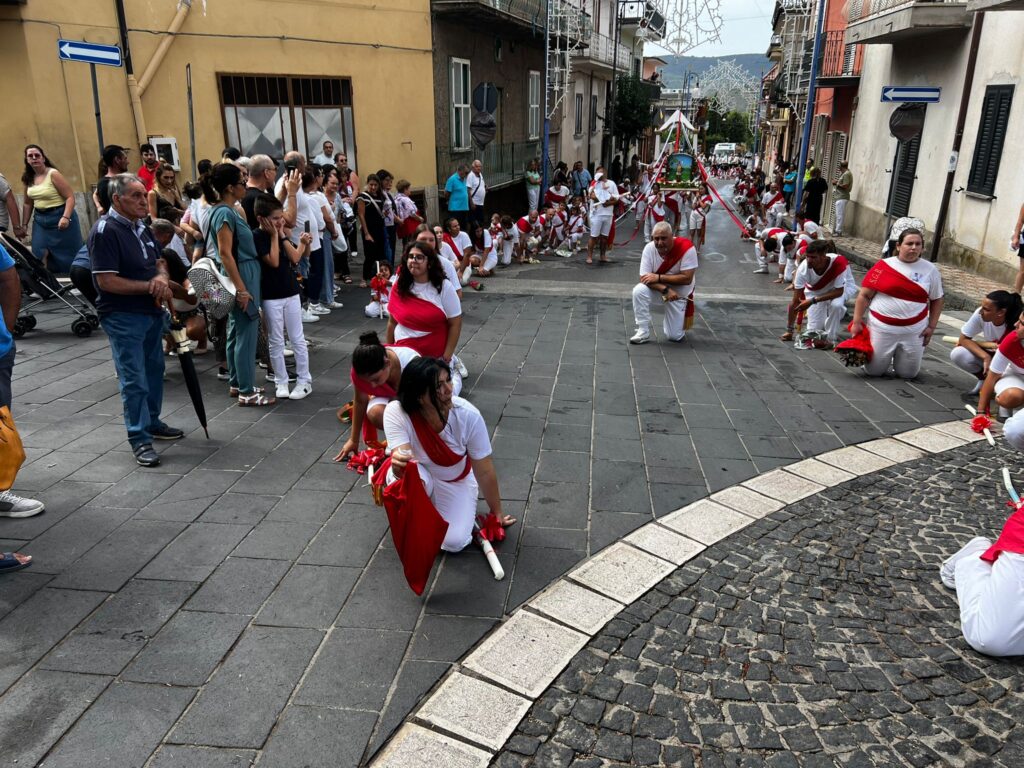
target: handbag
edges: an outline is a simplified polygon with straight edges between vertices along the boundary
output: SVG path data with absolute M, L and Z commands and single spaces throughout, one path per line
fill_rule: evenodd
M 221 274 L 214 261 L 208 257 L 202 257 L 194 262 L 193 266 L 188 271 L 188 278 L 200 302 L 206 309 L 208 315 L 216 320 L 222 319 L 228 315 L 235 304 L 235 295 L 236 289 L 229 277 Z
M 6 490 L 12 487 L 18 472 L 26 456 L 21 439 L 8 406 L 2 406 L 0 410 L 0 489 Z

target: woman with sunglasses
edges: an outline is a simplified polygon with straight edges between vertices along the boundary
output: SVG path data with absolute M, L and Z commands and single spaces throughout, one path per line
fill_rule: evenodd
M 53 273 L 68 274 L 72 262 L 83 244 L 79 221 L 75 207 L 74 192 L 65 178 L 51 163 L 40 146 L 31 143 L 24 150 L 24 170 L 21 179 L 25 187 L 25 193 L 22 215 L 22 227 L 26 227 L 32 217 L 32 252 Z

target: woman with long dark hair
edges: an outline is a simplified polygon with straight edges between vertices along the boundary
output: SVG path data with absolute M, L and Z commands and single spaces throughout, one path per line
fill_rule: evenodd
M 377 269 L 376 261 L 386 261 L 385 240 L 387 236 L 385 224 L 385 198 L 382 192 L 379 178 L 371 173 L 366 179 L 365 188 L 356 199 L 356 208 L 362 231 L 363 243 L 363 260 L 361 288 L 366 288 L 369 281 L 376 275 Z
M 24 170 L 21 179 L 25 187 L 25 193 L 22 215 L 22 227 L 26 227 L 32 217 L 32 252 L 50 271 L 63 274 L 68 272 L 73 261 L 83 242 L 76 210 L 74 192 L 65 178 L 52 164 L 39 144 L 28 144 L 24 151 Z
M 478 409 L 469 402 L 454 394 L 452 371 L 442 359 L 420 356 L 409 363 L 401 375 L 397 400 L 390 402 L 384 410 L 384 428 L 392 454 L 386 481 L 390 484 L 403 476 L 410 461 L 415 461 L 420 479 L 432 504 L 448 525 L 441 549 L 456 553 L 466 547 L 472 539 L 478 497 L 481 491 L 491 513 L 499 525 L 506 527 L 516 523 L 516 519 L 503 513 L 498 482 L 487 427 Z
M 165 162 L 161 162 L 155 175 L 152 189 L 148 193 L 148 206 L 151 219 L 163 219 L 171 221 L 177 228 L 186 208 L 177 183 L 177 174 L 173 166 Z
M 990 292 L 983 300 L 981 305 L 962 326 L 957 345 L 951 352 L 950 359 L 958 367 L 976 377 L 978 381 L 969 394 L 978 394 L 987 374 L 995 352 L 995 348 L 1014 328 L 1022 312 L 1022 300 L 1019 294 L 1003 290 Z M 982 346 L 974 338 L 979 335 L 986 346 Z
M 222 273 L 230 278 L 236 289 L 236 301 L 230 313 L 227 336 L 227 358 L 230 396 L 237 397 L 239 406 L 267 406 L 275 403 L 275 399 L 264 395 L 262 389 L 255 387 L 256 350 L 259 330 L 259 307 L 261 292 L 261 269 L 252 231 L 237 206 L 246 192 L 242 169 L 231 163 L 217 163 L 209 173 L 200 179 L 205 198 L 213 206 L 207 215 L 206 252 L 218 265 Z
M 397 275 L 397 280 L 391 291 L 387 332 L 388 343 L 413 348 L 422 355 L 442 358 L 447 362 L 451 361 L 461 333 L 462 319 L 461 303 L 451 282 L 447 280 L 437 255 L 429 245 L 417 242 L 411 244 L 405 249 Z

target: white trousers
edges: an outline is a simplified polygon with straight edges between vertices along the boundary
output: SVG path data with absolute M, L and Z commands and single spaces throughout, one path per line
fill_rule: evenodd
M 838 199 L 834 201 L 835 211 L 835 228 L 834 233 L 838 234 L 844 231 L 845 212 L 848 200 Z
M 675 301 L 664 302 L 659 292 L 641 283 L 634 285 L 632 293 L 632 300 L 636 326 L 640 329 L 649 333 L 651 325 L 651 301 L 656 300 L 664 307 L 663 332 L 666 338 L 671 341 L 678 341 L 685 337 L 684 324 L 685 312 L 688 298 L 681 298 Z
M 1003 434 L 1007 443 L 1019 451 L 1024 451 L 1024 409 L 1019 409 L 1003 422 Z M 997 396 L 1010 389 L 1024 389 L 1024 379 L 1015 374 L 1005 374 L 998 379 L 995 384 L 995 395 Z
M 364 315 L 369 318 L 375 318 L 388 317 L 387 302 L 383 302 L 383 308 L 381 307 L 381 303 L 377 301 L 371 301 L 364 309 Z
M 831 342 L 835 342 L 841 329 L 846 312 L 845 297 L 841 296 L 826 302 L 820 302 L 813 305 L 807 310 L 806 316 L 805 331 L 824 331 Z
M 754 243 L 755 255 L 757 262 L 759 268 L 767 268 L 768 263 L 774 263 L 778 261 L 779 257 L 779 250 L 772 252 L 765 251 L 760 241 Z
M 299 295 L 282 299 L 266 299 L 261 302 L 267 331 L 270 361 L 276 376 L 280 376 L 286 372 L 284 351 L 285 331 L 291 343 L 296 367 L 297 384 L 307 383 L 311 385 L 308 351 L 302 324 L 302 309 Z M 280 380 L 287 382 L 286 378 Z
M 496 267 L 498 260 L 497 248 L 492 247 L 487 253 L 486 257 L 481 265 L 481 269 L 485 271 L 491 271 Z
M 423 464 L 418 464 L 418 471 L 426 493 L 431 499 L 438 512 L 449 525 L 445 538 L 441 546 L 442 550 L 450 552 L 459 552 L 472 541 L 473 525 L 477 512 L 478 484 L 472 471 L 464 478 L 457 482 L 448 482 L 435 479 Z M 388 471 L 387 480 L 389 484 L 396 479 L 392 470 Z
M 780 267 L 782 270 L 784 280 L 791 283 L 795 275 L 796 266 L 795 253 L 796 252 L 787 254 L 783 251 L 779 256 Z
M 981 373 L 983 369 L 983 365 L 982 361 L 966 348 L 957 346 L 953 348 L 950 354 L 951 362 L 961 369 L 973 375 L 977 375 Z
M 868 324 L 873 352 L 872 360 L 864 368 L 868 376 L 883 376 L 892 367 L 896 376 L 905 379 L 915 378 L 920 370 L 924 352 L 923 340 L 919 331 L 893 333 L 887 330 L 879 330 L 878 325 L 869 320 Z
M 500 264 L 507 265 L 511 264 L 512 258 L 515 248 L 515 243 L 510 239 L 503 239 L 501 246 L 502 249 L 500 259 Z
M 992 656 L 1014 656 L 1024 654 L 1024 555 L 1002 552 L 993 564 L 980 560 L 980 555 L 992 544 L 987 538 L 969 545 L 973 551 L 964 555 L 955 565 L 955 580 L 964 637 L 968 644 L 978 652 Z
M 539 195 L 540 191 L 539 187 L 534 188 L 530 187 L 527 187 L 528 205 L 528 212 L 538 210 Z

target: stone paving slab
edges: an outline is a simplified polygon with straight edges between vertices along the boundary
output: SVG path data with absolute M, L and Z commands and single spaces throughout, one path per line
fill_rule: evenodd
M 383 326 L 360 316 L 363 292 L 346 288 L 345 307 L 306 330 L 313 345 L 314 395 L 267 409 L 238 409 L 215 378 L 212 356 L 196 358 L 212 432 L 208 442 L 198 429 L 174 360 L 169 360 L 164 419 L 186 429 L 186 440 L 159 448 L 164 462 L 153 472 L 131 464 L 107 344 L 100 333 L 82 341 L 71 337 L 60 313 L 40 313 L 40 327 L 19 342 L 14 413 L 28 449 L 22 491 L 46 501 L 47 513 L 23 520 L 0 520 L 1 539 L 36 557 L 32 569 L 5 577 L 0 603 L 0 688 L 12 691 L 45 670 L 29 668 L 65 642 L 79 660 L 98 658 L 82 641 L 91 612 L 145 580 L 192 592 L 170 617 L 163 602 L 124 643 L 97 636 L 117 648 L 98 668 L 122 668 L 120 681 L 199 689 L 196 700 L 153 748 L 153 764 L 231 764 L 263 755 L 281 722 L 304 722 L 295 695 L 329 688 L 326 666 L 316 664 L 330 640 L 288 647 L 285 677 L 258 682 L 273 690 L 265 705 L 218 720 L 220 704 L 235 695 L 222 670 L 247 669 L 282 636 L 321 638 L 352 630 L 410 639 L 389 660 L 390 683 L 367 679 L 366 697 L 375 720 L 365 734 L 363 761 L 368 760 L 419 701 L 488 630 L 592 555 L 657 519 L 712 494 L 723 506 L 757 518 L 780 502 L 734 485 L 798 459 L 952 418 L 960 409 L 959 391 L 969 384 L 936 347 L 930 348 L 918 382 L 870 381 L 841 367 L 831 354 L 799 352 L 775 341 L 787 297 L 751 273 L 751 254 L 739 251 L 725 217 L 711 216 L 711 245 L 698 284 L 698 323 L 684 344 L 629 346 L 633 318 L 626 296 L 636 271 L 638 248 L 626 249 L 614 270 L 588 270 L 570 260 L 496 278 L 483 293 L 467 296 L 462 354 L 471 371 L 464 394 L 480 407 L 493 434 L 504 507 L 522 521 L 498 547 L 507 580 L 495 583 L 478 552 L 440 558 L 423 599 L 406 588 L 381 512 L 372 506 L 363 481 L 330 461 L 343 438 L 333 410 L 350 395 L 347 359 L 361 329 Z M 666 530 L 659 539 L 637 539 L 629 549 L 661 563 L 658 547 L 675 540 Z M 914 450 L 909 444 L 889 442 L 876 455 Z M 121 620 L 112 606 L 105 628 L 111 634 Z M 73 609 L 51 611 L 59 594 Z M 49 618 L 21 626 L 44 607 Z M 447 655 L 428 638 L 448 638 Z M 45 748 L 60 748 L 59 732 Z M 189 637 L 202 633 L 190 655 Z

